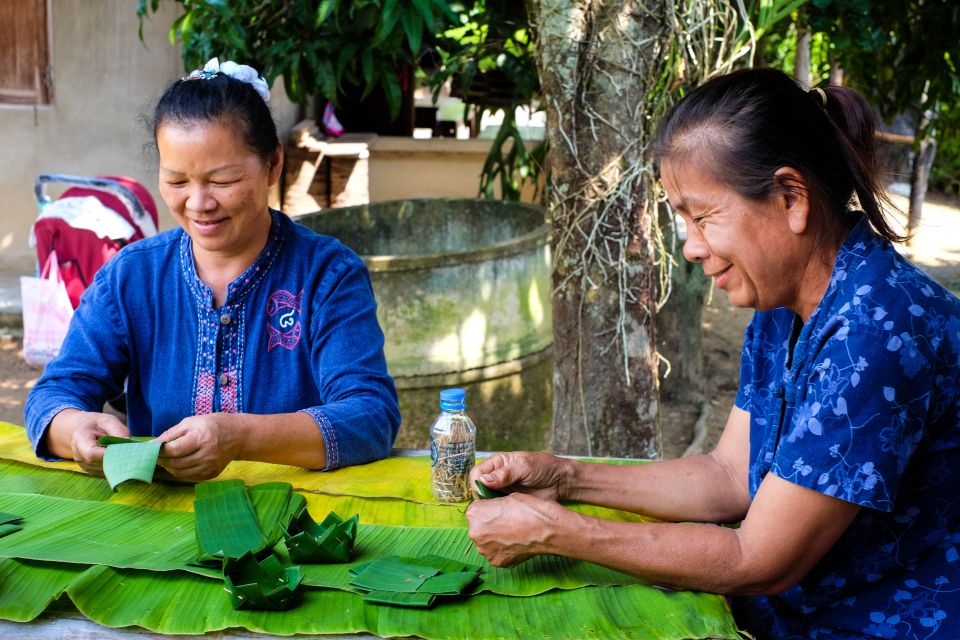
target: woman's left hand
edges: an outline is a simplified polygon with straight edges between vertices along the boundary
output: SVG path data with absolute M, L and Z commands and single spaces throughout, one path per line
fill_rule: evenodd
M 158 437 L 164 444 L 157 462 L 176 478 L 189 481 L 204 481 L 218 476 L 228 464 L 237 457 L 242 441 L 242 434 L 238 433 L 238 427 L 230 414 L 215 413 L 188 417 Z
M 565 515 L 571 512 L 557 503 L 522 493 L 513 493 L 501 498 L 475 501 L 468 507 L 465 515 L 469 526 L 469 535 L 476 545 L 478 551 L 494 566 L 505 567 L 514 566 L 536 555 L 550 552 L 548 542 L 560 526 Z

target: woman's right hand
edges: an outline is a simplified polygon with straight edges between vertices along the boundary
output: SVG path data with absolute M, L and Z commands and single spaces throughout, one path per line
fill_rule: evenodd
M 129 429 L 117 417 L 105 413 L 87 412 L 74 409 L 66 409 L 58 414 L 51 423 L 47 435 L 49 452 L 54 455 L 75 460 L 86 473 L 96 476 L 103 476 L 102 461 L 106 448 L 98 444 L 98 438 L 104 435 L 123 437 L 129 437 Z
M 574 461 L 543 453 L 525 452 L 511 452 L 509 453 L 498 453 L 484 460 L 471 471 L 470 486 L 475 487 L 474 482 L 478 480 L 488 487 L 504 492 L 521 492 L 546 500 L 559 501 L 567 498 L 574 474 Z

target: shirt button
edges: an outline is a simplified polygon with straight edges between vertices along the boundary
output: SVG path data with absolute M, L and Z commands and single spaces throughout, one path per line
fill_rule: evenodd
M 230 324 L 232 319 L 229 315 L 225 314 L 222 314 L 220 318 L 220 323 L 223 325 L 228 325 Z
M 221 386 L 226 386 L 230 383 L 230 378 L 228 374 L 224 373 L 222 373 L 219 378 L 219 382 Z

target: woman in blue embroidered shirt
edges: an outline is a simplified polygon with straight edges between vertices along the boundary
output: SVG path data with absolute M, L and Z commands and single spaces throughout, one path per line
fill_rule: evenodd
M 268 107 L 268 86 L 251 67 L 213 60 L 203 69 L 169 86 L 154 109 L 153 128 L 159 157 L 160 192 L 180 228 L 127 247 L 101 269 L 81 301 L 59 356 L 50 364 L 26 400 L 26 430 L 39 456 L 73 458 L 90 473 L 100 473 L 104 449 L 95 442 L 100 435 L 154 435 L 165 441 L 159 463 L 178 479 L 201 480 L 217 476 L 232 459 L 257 460 L 326 470 L 386 457 L 396 436 L 400 421 L 395 388 L 386 368 L 374 297 L 363 261 L 336 240 L 316 234 L 267 207 L 269 189 L 279 180 L 284 152 Z M 127 425 L 100 411 L 105 401 L 122 392 L 126 379 Z
M 472 539 L 493 564 L 511 565 L 537 553 L 557 553 L 605 564 L 658 584 L 732 595 L 738 622 L 759 638 L 960 638 L 960 301 L 895 252 L 890 241 L 899 239 L 881 212 L 870 108 L 854 90 L 833 86 L 806 93 L 781 72 L 761 68 L 718 77 L 692 92 L 676 106 L 661 127 L 656 147 L 661 173 L 672 207 L 686 222 L 685 258 L 699 262 L 734 304 L 758 310 L 745 333 L 739 391 L 719 444 L 711 454 L 629 467 L 578 463 L 541 454 L 499 453 L 478 466 L 473 474 L 491 487 L 514 491 L 503 499 L 475 502 L 467 512 Z M 557 504 L 561 500 L 588 502 L 643 513 L 677 524 L 618 524 L 580 515 Z M 692 524 L 741 522 L 740 528 Z

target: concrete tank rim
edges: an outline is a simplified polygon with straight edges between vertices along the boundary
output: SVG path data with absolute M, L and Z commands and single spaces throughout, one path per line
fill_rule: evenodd
M 489 200 L 477 198 L 412 198 L 386 201 L 336 208 L 338 212 L 357 210 L 371 206 L 386 207 L 392 204 L 407 203 L 433 203 L 440 202 L 503 205 L 533 210 L 544 213 L 545 222 L 533 230 L 510 239 L 473 249 L 413 256 L 399 255 L 377 255 L 359 254 L 370 272 L 416 271 L 457 264 L 481 262 L 501 257 L 507 257 L 547 245 L 550 239 L 551 225 L 546 220 L 546 211 L 543 207 L 530 203 Z M 296 216 L 293 220 L 298 221 L 308 216 L 322 215 L 328 209 Z

